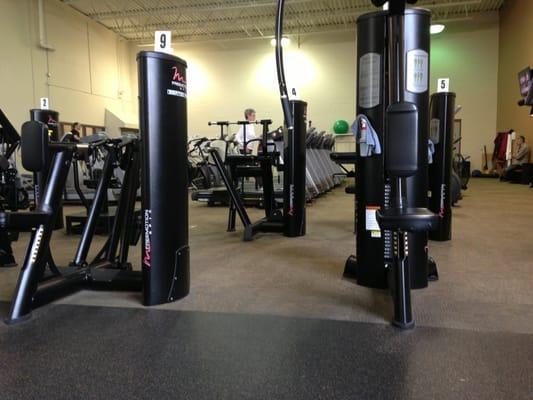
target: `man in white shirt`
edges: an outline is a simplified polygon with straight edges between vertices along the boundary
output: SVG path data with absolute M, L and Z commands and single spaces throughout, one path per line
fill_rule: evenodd
M 257 137 L 255 133 L 254 124 L 256 120 L 256 111 L 251 108 L 247 108 L 244 113 L 245 120 L 250 122 L 250 124 L 240 125 L 239 129 L 236 135 L 236 141 L 238 142 L 241 149 L 244 149 L 245 139 L 247 143 L 252 139 L 256 139 Z M 247 148 L 247 153 L 251 151 L 251 144 L 250 146 L 246 146 Z M 244 129 L 246 129 L 246 139 L 244 136 Z

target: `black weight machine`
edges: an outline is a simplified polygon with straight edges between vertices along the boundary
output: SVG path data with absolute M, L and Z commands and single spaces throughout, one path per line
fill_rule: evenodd
M 134 244 L 140 233 L 140 229 L 132 229 L 138 224 L 134 219 L 135 194 L 139 184 L 139 154 L 137 141 L 127 138 L 110 140 L 104 139 L 88 143 L 77 143 L 70 141 L 70 135 L 64 136 L 61 142 L 50 141 L 47 125 L 37 121 L 29 121 L 22 125 L 21 138 L 21 155 L 23 167 L 37 175 L 48 168 L 47 179 L 41 185 L 41 195 L 34 211 L 22 212 L 0 213 L 0 228 L 31 232 L 31 238 L 13 297 L 9 314 L 6 320 L 8 324 L 16 323 L 27 319 L 33 309 L 79 289 L 110 289 L 141 290 L 140 274 L 131 271 L 131 265 L 127 262 L 129 246 Z M 103 173 L 99 181 L 96 193 L 74 258 L 68 267 L 57 267 L 51 259 L 50 242 L 61 206 L 61 198 L 71 164 L 76 154 L 88 154 L 100 147 L 106 147 L 107 153 Z M 119 158 L 126 170 L 125 181 L 113 229 L 106 243 L 93 261 L 88 262 L 87 257 L 92 241 L 107 189 L 111 180 L 114 164 Z
M 237 214 L 244 227 L 243 241 L 250 241 L 258 232 L 273 232 L 282 233 L 286 236 L 293 237 L 305 235 L 305 123 L 306 104 L 302 102 L 295 102 L 290 105 L 299 117 L 295 123 L 296 129 L 292 127 L 284 131 L 283 165 L 280 161 L 281 154 L 275 149 L 275 143 L 269 143 L 269 127 L 272 121 L 267 119 L 258 122 L 262 127 L 262 138 L 246 139 L 246 126 L 251 123 L 247 121 L 236 122 L 244 127 L 244 133 L 243 154 L 227 154 L 224 163 L 217 149 L 210 149 L 210 154 L 217 168 L 228 191 L 231 200 L 229 209 L 227 231 L 234 231 Z M 262 190 L 262 203 L 265 213 L 265 217 L 255 222 L 251 221 L 246 209 L 245 191 L 238 189 L 239 181 L 250 177 L 261 178 Z M 281 209 L 276 199 L 272 169 L 274 167 L 283 172 L 283 203 Z M 261 148 L 257 155 L 247 153 L 248 145 L 255 141 L 261 143 Z
M 14 211 L 29 208 L 29 197 L 27 192 L 22 186 L 18 172 L 15 164 L 10 161 L 15 152 L 20 144 L 20 136 L 7 117 L 0 108 L 0 211 Z M 17 265 L 12 251 L 11 242 L 18 240 L 18 232 L 14 231 L 0 232 L 0 267 L 11 267 Z
M 434 144 L 433 162 L 429 166 L 428 172 L 429 176 L 429 190 L 431 194 L 429 198 L 429 209 L 439 216 L 439 223 L 436 229 L 428 233 L 431 240 L 442 241 L 452 240 L 452 206 L 456 192 L 461 190 L 461 185 L 457 178 L 452 182 L 453 174 L 453 129 L 455 110 L 455 92 L 441 92 L 432 94 L 430 104 L 430 139 Z
M 381 153 L 364 156 L 358 140 L 356 153 L 332 154 L 332 159 L 338 163 L 356 164 L 355 206 L 356 212 L 356 255 L 348 257 L 343 275 L 356 280 L 359 285 L 391 291 L 394 307 L 393 325 L 403 329 L 414 327 L 409 290 L 428 286 L 428 280 L 438 279 L 436 265 L 427 255 L 428 232 L 438 227 L 439 217 L 428 210 L 428 169 L 429 93 L 429 44 L 430 12 L 422 9 L 405 9 L 406 3 L 414 4 L 416 0 L 390 0 L 388 9 L 362 15 L 357 22 L 357 50 L 359 78 L 357 84 L 357 114 L 365 116 L 371 124 L 383 149 Z M 376 7 L 382 7 L 387 0 L 371 0 Z
M 389 10 L 385 14 L 386 37 L 384 38 L 387 51 L 385 55 L 387 72 L 384 101 L 387 105 L 385 109 L 384 122 L 384 165 L 386 184 L 390 189 L 383 206 L 376 211 L 376 219 L 382 231 L 391 233 L 390 237 L 392 261 L 386 267 L 387 282 L 392 294 L 394 306 L 393 325 L 403 329 L 412 328 L 415 324 L 412 316 L 410 292 L 411 287 L 427 287 L 430 264 L 427 253 L 427 232 L 436 228 L 438 224 L 438 216 L 427 210 L 427 167 L 429 59 L 429 35 L 430 13 L 424 10 L 416 9 L 405 10 L 406 0 L 389 1 Z M 385 0 L 372 0 L 376 6 L 383 6 Z M 417 0 L 407 0 L 411 5 Z
M 261 147 L 263 142 L 268 146 L 274 146 L 273 151 L 276 151 L 275 146 L 269 139 L 273 139 L 280 140 L 283 131 L 279 128 L 266 134 L 263 126 L 262 138 L 255 138 L 248 140 L 246 129 L 250 124 L 271 124 L 271 120 L 266 120 L 252 122 L 248 121 L 239 121 L 235 122 L 225 121 L 209 121 L 208 126 L 219 126 L 220 130 L 219 138 L 214 139 L 200 138 L 191 140 L 190 143 L 193 147 L 192 151 L 203 152 L 199 146 L 205 142 L 209 142 L 206 149 L 210 146 L 219 149 L 219 155 L 227 169 L 233 164 L 237 163 L 236 158 L 230 159 L 226 157 L 241 154 L 238 149 L 239 143 L 229 137 L 227 132 L 230 125 L 238 125 L 243 127 L 244 131 L 244 139 L 246 146 L 251 145 L 257 142 Z M 208 206 L 218 205 L 222 205 L 226 206 L 230 204 L 230 196 L 214 161 L 210 162 L 210 157 L 205 157 L 205 162 L 198 166 L 201 168 L 200 181 L 207 182 L 209 187 L 192 191 L 191 198 L 194 201 L 207 202 Z M 264 207 L 264 197 L 263 190 L 259 189 L 261 177 L 256 174 L 247 177 L 242 175 L 239 182 L 240 186 L 239 190 L 243 204 L 247 207 L 252 206 L 262 208 Z M 255 175 L 255 188 L 245 185 L 245 179 Z M 284 193 L 276 187 L 274 187 L 276 201 L 281 201 Z M 218 145 L 221 141 L 223 144 L 223 149 Z M 244 164 L 238 167 L 241 170 L 245 167 Z M 196 175 L 197 170 L 192 172 Z
M 28 194 L 19 181 L 17 168 L 15 164 L 10 162 L 11 158 L 15 153 L 20 144 L 20 136 L 7 117 L 0 108 L 0 111 L 0 203 L 0 207 L 5 210 L 16 210 L 28 208 L 29 204 Z
M 188 217 L 187 136 L 187 89 L 186 62 L 178 57 L 159 52 L 145 51 L 138 53 L 140 122 L 141 142 L 141 162 L 142 236 L 142 262 L 144 305 L 153 305 L 171 302 L 186 296 L 189 292 L 190 284 L 190 261 L 188 239 L 189 222 Z
M 283 134 L 283 164 L 279 159 L 281 155 L 276 149 L 269 151 L 268 126 L 272 123 L 271 119 L 257 122 L 262 125 L 262 138 L 247 140 L 245 127 L 251 123 L 247 121 L 239 121 L 235 124 L 243 126 L 243 154 L 237 155 L 227 154 L 224 161 L 216 149 L 210 149 L 210 153 L 228 191 L 231 200 L 228 218 L 228 231 L 234 231 L 237 214 L 244 226 L 243 241 L 250 241 L 258 232 L 277 232 L 289 237 L 304 236 L 306 231 L 306 216 L 305 212 L 306 192 L 306 129 L 307 103 L 297 100 L 289 101 L 283 62 L 283 51 L 281 46 L 283 11 L 283 2 L 278 2 L 276 25 L 276 64 L 280 95 L 284 115 L 285 127 Z M 238 188 L 238 181 L 248 177 L 261 178 L 265 217 L 255 222 L 251 221 L 246 210 L 243 194 Z M 274 166 L 283 173 L 282 209 L 278 207 L 274 190 L 272 169 Z M 256 155 L 248 154 L 248 145 L 255 141 L 261 142 L 261 151 Z
M 244 205 L 249 206 L 266 207 L 275 208 L 275 202 L 278 200 L 282 201 L 283 193 L 275 187 L 272 174 L 267 172 L 267 189 L 259 190 L 264 179 L 262 171 L 261 160 L 267 160 L 270 155 L 270 167 L 276 167 L 280 172 L 282 168 L 280 154 L 277 150 L 275 144 L 269 140 L 277 131 L 269 132 L 269 127 L 273 121 L 269 119 L 261 119 L 263 120 L 251 122 L 247 120 L 227 123 L 238 125 L 243 128 L 243 142 L 242 149 L 239 148 L 239 143 L 235 141 L 234 143 L 239 154 L 229 154 L 227 148 L 224 158 L 224 162 L 229 173 L 233 181 L 234 186 L 239 187 L 239 191 Z M 260 138 L 253 138 L 248 140 L 247 127 L 253 124 L 262 125 L 262 134 Z M 255 178 L 254 187 L 245 184 L 248 178 Z M 249 147 L 257 144 L 257 155 L 254 155 L 254 150 Z M 230 231 L 234 230 L 234 219 L 235 214 L 233 214 L 233 226 Z
M 61 134 L 59 122 L 59 114 L 57 111 L 48 109 L 30 109 L 30 120 L 43 123 L 46 127 L 49 139 L 53 141 L 59 141 Z M 42 160 L 44 164 L 41 169 L 33 174 L 33 179 L 34 189 L 33 193 L 34 197 L 34 203 L 31 208 L 36 208 L 40 201 L 43 193 L 45 184 L 50 170 L 50 165 L 51 159 L 47 157 Z M 64 225 L 63 216 L 63 212 L 62 201 L 59 208 L 55 225 L 55 229 L 62 229 Z
M 174 301 L 188 294 L 190 281 L 189 270 L 187 178 L 186 63 L 177 57 L 155 52 L 141 52 L 138 56 L 141 140 L 129 137 L 90 143 L 74 143 L 68 134 L 59 142 L 50 140 L 49 128 L 45 123 L 30 121 L 23 124 L 21 139 L 22 161 L 25 169 L 40 174 L 48 166 L 49 170 L 40 186 L 39 199 L 33 212 L 0 212 L 0 230 L 13 229 L 32 232 L 23 266 L 21 270 L 6 323 L 13 324 L 28 319 L 33 309 L 73 291 L 86 288 L 93 289 L 142 291 L 145 305 L 154 305 Z M 104 168 L 75 257 L 69 267 L 59 268 L 52 263 L 49 245 L 61 206 L 61 200 L 70 167 L 75 153 L 91 151 L 98 146 L 108 147 Z M 126 171 L 112 234 L 94 260 L 87 263 L 87 254 L 117 157 Z M 127 258 L 129 248 L 140 234 L 135 226 L 142 226 L 142 272 L 132 270 Z M 139 182 L 139 167 L 141 170 L 142 220 L 138 225 L 134 217 L 135 198 Z

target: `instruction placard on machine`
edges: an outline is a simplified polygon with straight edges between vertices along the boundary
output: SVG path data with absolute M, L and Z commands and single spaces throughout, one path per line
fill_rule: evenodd
M 380 80 L 381 57 L 379 53 L 367 53 L 360 58 L 359 63 L 359 78 L 358 82 L 359 88 L 359 106 L 363 108 L 372 108 L 378 105 L 380 101 L 380 86 L 381 78 Z
M 422 93 L 428 90 L 428 83 L 429 59 L 428 54 L 426 51 L 419 49 L 408 51 L 407 56 L 406 79 L 406 86 L 407 90 L 413 93 Z
M 381 208 L 378 206 L 367 206 L 365 210 L 365 224 L 366 230 L 371 232 L 371 237 L 376 238 L 381 238 L 381 230 L 376 217 L 376 212 Z
M 429 137 L 431 141 L 435 144 L 438 144 L 440 140 L 440 119 L 436 118 L 432 118 L 430 121 L 430 128 Z

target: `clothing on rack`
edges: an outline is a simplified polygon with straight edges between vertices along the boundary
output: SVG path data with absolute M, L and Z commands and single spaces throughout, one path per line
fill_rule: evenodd
M 492 159 L 493 163 L 497 161 L 504 161 L 508 160 L 508 146 L 511 146 L 512 142 L 512 132 L 498 132 L 494 141 L 494 147 Z
M 511 164 L 512 156 L 512 143 L 514 131 L 512 134 L 508 134 L 507 139 L 506 152 L 505 157 L 506 162 L 507 160 L 507 165 L 509 165 Z

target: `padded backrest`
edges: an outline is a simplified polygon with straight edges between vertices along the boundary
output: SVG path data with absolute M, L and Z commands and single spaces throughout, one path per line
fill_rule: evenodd
M 27 170 L 33 172 L 38 172 L 44 170 L 48 164 L 49 154 L 49 145 L 48 127 L 43 123 L 36 121 L 27 121 L 22 125 L 21 134 L 21 159 L 23 167 Z
M 416 104 L 405 102 L 391 104 L 386 110 L 385 159 L 385 168 L 387 173 L 395 177 L 406 177 L 414 175 L 417 171 L 419 162 L 418 155 L 418 112 Z
M 108 135 L 104 132 L 100 132 L 90 135 L 81 137 L 80 140 L 81 143 L 91 144 L 108 140 Z

